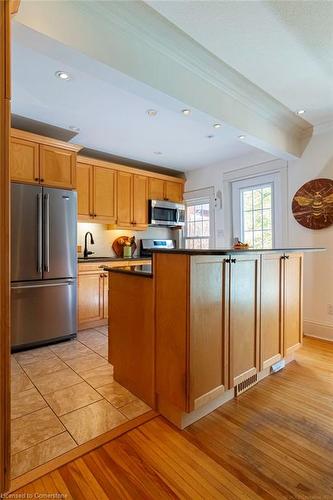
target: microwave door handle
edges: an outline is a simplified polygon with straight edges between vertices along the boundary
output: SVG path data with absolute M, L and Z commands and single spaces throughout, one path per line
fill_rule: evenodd
M 49 272 L 50 260 L 50 254 L 49 256 L 50 249 L 49 245 L 50 241 L 50 226 L 49 221 L 50 223 L 49 202 L 49 194 L 45 194 L 44 197 L 44 270 L 45 272 Z

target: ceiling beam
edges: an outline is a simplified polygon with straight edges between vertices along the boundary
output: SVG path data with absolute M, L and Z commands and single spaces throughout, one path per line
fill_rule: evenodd
M 82 1 L 50 2 L 31 1 L 23 2 L 15 20 L 66 45 L 70 46 L 134 79 L 183 102 L 188 106 L 203 112 L 235 128 L 235 135 L 245 135 L 245 142 L 271 154 L 287 159 L 296 158 L 301 156 L 312 133 L 312 126 L 201 46 L 191 38 L 144 3 L 140 1 L 132 2 L 90 2 Z

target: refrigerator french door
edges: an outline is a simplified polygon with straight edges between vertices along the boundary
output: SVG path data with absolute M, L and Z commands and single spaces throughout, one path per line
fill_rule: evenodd
M 76 279 L 77 275 L 76 260 L 76 240 L 77 204 L 76 193 L 72 191 L 13 183 L 11 194 L 11 311 L 12 323 L 12 350 L 15 351 L 74 337 L 77 331 L 76 316 Z

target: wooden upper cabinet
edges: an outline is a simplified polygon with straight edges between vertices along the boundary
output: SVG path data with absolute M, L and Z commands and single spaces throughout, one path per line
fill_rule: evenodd
M 302 290 L 303 288 L 303 254 L 292 253 L 284 256 L 284 340 L 284 354 L 288 355 L 300 346 L 302 342 L 303 332 Z
M 93 211 L 93 205 L 92 178 L 92 166 L 82 163 L 77 163 L 77 187 L 78 209 L 78 214 L 79 218 L 84 219 L 92 217 Z
M 263 254 L 261 264 L 261 369 L 268 368 L 283 358 L 283 259 L 281 254 Z
M 37 143 L 17 138 L 11 138 L 10 161 L 11 180 L 14 181 L 39 184 L 39 146 Z
M 227 387 L 227 352 L 224 328 L 226 307 L 224 290 L 227 273 L 224 256 L 193 256 L 191 260 L 190 299 L 190 373 L 189 406 L 190 411 L 196 409 L 222 394 Z
M 118 226 L 125 228 L 128 227 L 132 227 L 132 192 L 133 174 L 125 172 L 118 171 L 117 176 L 117 218 L 116 222 Z
M 142 227 L 146 227 L 148 224 L 148 179 L 146 176 L 138 175 L 133 175 L 133 210 L 132 219 L 133 225 L 137 228 Z
M 116 219 L 116 172 L 108 167 L 93 166 L 93 186 L 94 194 L 93 199 L 94 201 L 93 216 L 96 222 L 115 223 Z
M 169 181 L 165 181 L 165 194 L 164 198 L 167 200 L 175 202 L 182 202 L 183 198 L 183 184 L 181 183 Z
M 260 280 L 260 256 L 255 254 L 241 256 L 237 255 L 231 259 L 230 270 L 230 297 L 229 320 L 229 357 L 230 361 L 229 372 L 229 384 L 230 388 L 236 386 L 241 382 L 254 375 L 259 371 L 259 324 Z
M 152 200 L 164 200 L 164 187 L 165 181 L 161 179 L 153 178 L 149 178 L 149 187 L 148 198 Z
M 72 151 L 63 149 L 57 147 L 44 145 L 40 145 L 40 181 L 43 185 L 67 189 L 74 189 L 76 186 L 76 153 Z

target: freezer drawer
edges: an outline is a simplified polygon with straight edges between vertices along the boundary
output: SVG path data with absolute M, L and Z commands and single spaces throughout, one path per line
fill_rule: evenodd
M 47 280 L 31 282 L 12 283 L 11 296 L 12 308 L 11 312 L 12 320 L 12 351 L 18 350 L 29 347 L 50 343 L 53 341 L 67 338 L 75 336 L 77 330 L 76 307 L 76 279 L 68 279 L 64 280 Z

